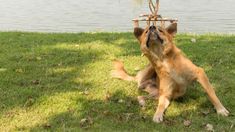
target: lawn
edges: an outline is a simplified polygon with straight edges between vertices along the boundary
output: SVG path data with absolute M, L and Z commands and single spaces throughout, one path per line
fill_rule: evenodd
M 137 96 L 145 93 L 138 91 L 136 82 L 128 82 L 111 78 L 110 73 L 112 69 L 112 59 L 118 59 L 123 61 L 129 73 L 133 75 L 148 63 L 147 59 L 141 56 L 138 43 L 131 33 L 81 33 L 75 34 L 63 33 L 59 34 L 49 33 L 0 32 L 0 130 L 3 131 L 109 131 L 206 131 L 206 124 L 212 124 L 214 131 L 235 131 L 235 35 L 218 35 L 214 34 L 200 35 L 193 35 L 181 34 L 177 35 L 175 41 L 178 47 L 196 64 L 204 68 L 221 101 L 224 105 L 231 113 L 229 117 L 218 116 L 209 100 L 199 84 L 195 83 L 190 86 L 185 96 L 172 102 L 165 114 L 164 123 L 158 124 L 151 121 L 156 107 L 156 101 L 152 100 L 147 101 L 147 105 L 145 109 L 141 108 L 136 99 Z M 185 127 L 184 122 L 186 120 L 190 121 L 191 125 Z M 196 42 L 191 41 L 192 38 L 196 39 Z

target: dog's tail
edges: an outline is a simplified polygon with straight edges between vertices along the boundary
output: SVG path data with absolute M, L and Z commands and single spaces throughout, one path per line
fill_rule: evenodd
M 122 62 L 118 60 L 116 60 L 113 62 L 114 66 L 114 70 L 112 70 L 111 75 L 112 77 L 117 78 L 128 81 L 135 81 L 136 79 L 136 77 L 132 76 L 131 76 L 128 74 L 127 73 Z

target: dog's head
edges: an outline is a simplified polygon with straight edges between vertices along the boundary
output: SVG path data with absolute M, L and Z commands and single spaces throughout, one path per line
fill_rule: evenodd
M 173 23 L 166 28 L 159 27 L 153 26 L 146 27 L 145 29 L 144 29 L 137 27 L 134 29 L 134 33 L 135 37 L 139 40 L 142 52 L 145 54 L 147 54 L 151 51 L 157 55 L 159 55 L 158 56 L 162 54 L 164 50 L 167 45 L 167 44 L 172 43 L 174 35 L 176 34 L 177 30 L 177 23 Z

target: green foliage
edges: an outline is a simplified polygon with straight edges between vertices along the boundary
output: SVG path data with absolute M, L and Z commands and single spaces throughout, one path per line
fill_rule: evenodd
M 152 122 L 152 117 L 155 111 L 156 105 L 156 101 L 152 100 L 148 101 L 146 109 L 141 109 L 137 102 L 136 98 L 140 93 L 137 89 L 137 85 L 133 82 L 128 82 L 111 78 L 109 73 L 112 69 L 112 59 L 118 59 L 123 60 L 127 70 L 130 74 L 135 75 L 137 69 L 143 68 L 148 62 L 145 57 L 141 57 L 139 46 L 137 42 L 131 33 L 96 33 L 62 34 L 10 32 L 0 32 L 0 131 L 81 131 L 85 130 L 94 131 L 195 131 L 204 131 L 206 123 L 213 124 L 215 131 L 234 131 L 235 120 L 234 116 L 235 106 L 235 36 L 231 35 L 192 35 L 182 34 L 177 36 L 175 40 L 179 48 L 196 64 L 204 68 L 210 79 L 215 89 L 218 96 L 231 113 L 230 117 L 222 117 L 217 115 L 212 105 L 207 98 L 199 84 L 192 84 L 184 97 L 173 101 L 165 114 L 165 121 L 159 125 Z M 190 120 L 192 124 L 188 127 L 184 126 L 184 120 Z M 193 38 L 197 41 L 195 42 L 190 40 Z M 205 116 L 204 111 L 209 111 Z

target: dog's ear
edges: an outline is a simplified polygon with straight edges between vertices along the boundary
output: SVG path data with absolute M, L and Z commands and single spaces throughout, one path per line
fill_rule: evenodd
M 136 38 L 140 41 L 140 37 L 144 31 L 144 29 L 137 27 L 135 27 L 134 30 L 134 34 Z
M 169 34 L 173 36 L 175 36 L 175 35 L 177 32 L 177 23 L 173 23 L 169 25 L 166 29 Z

